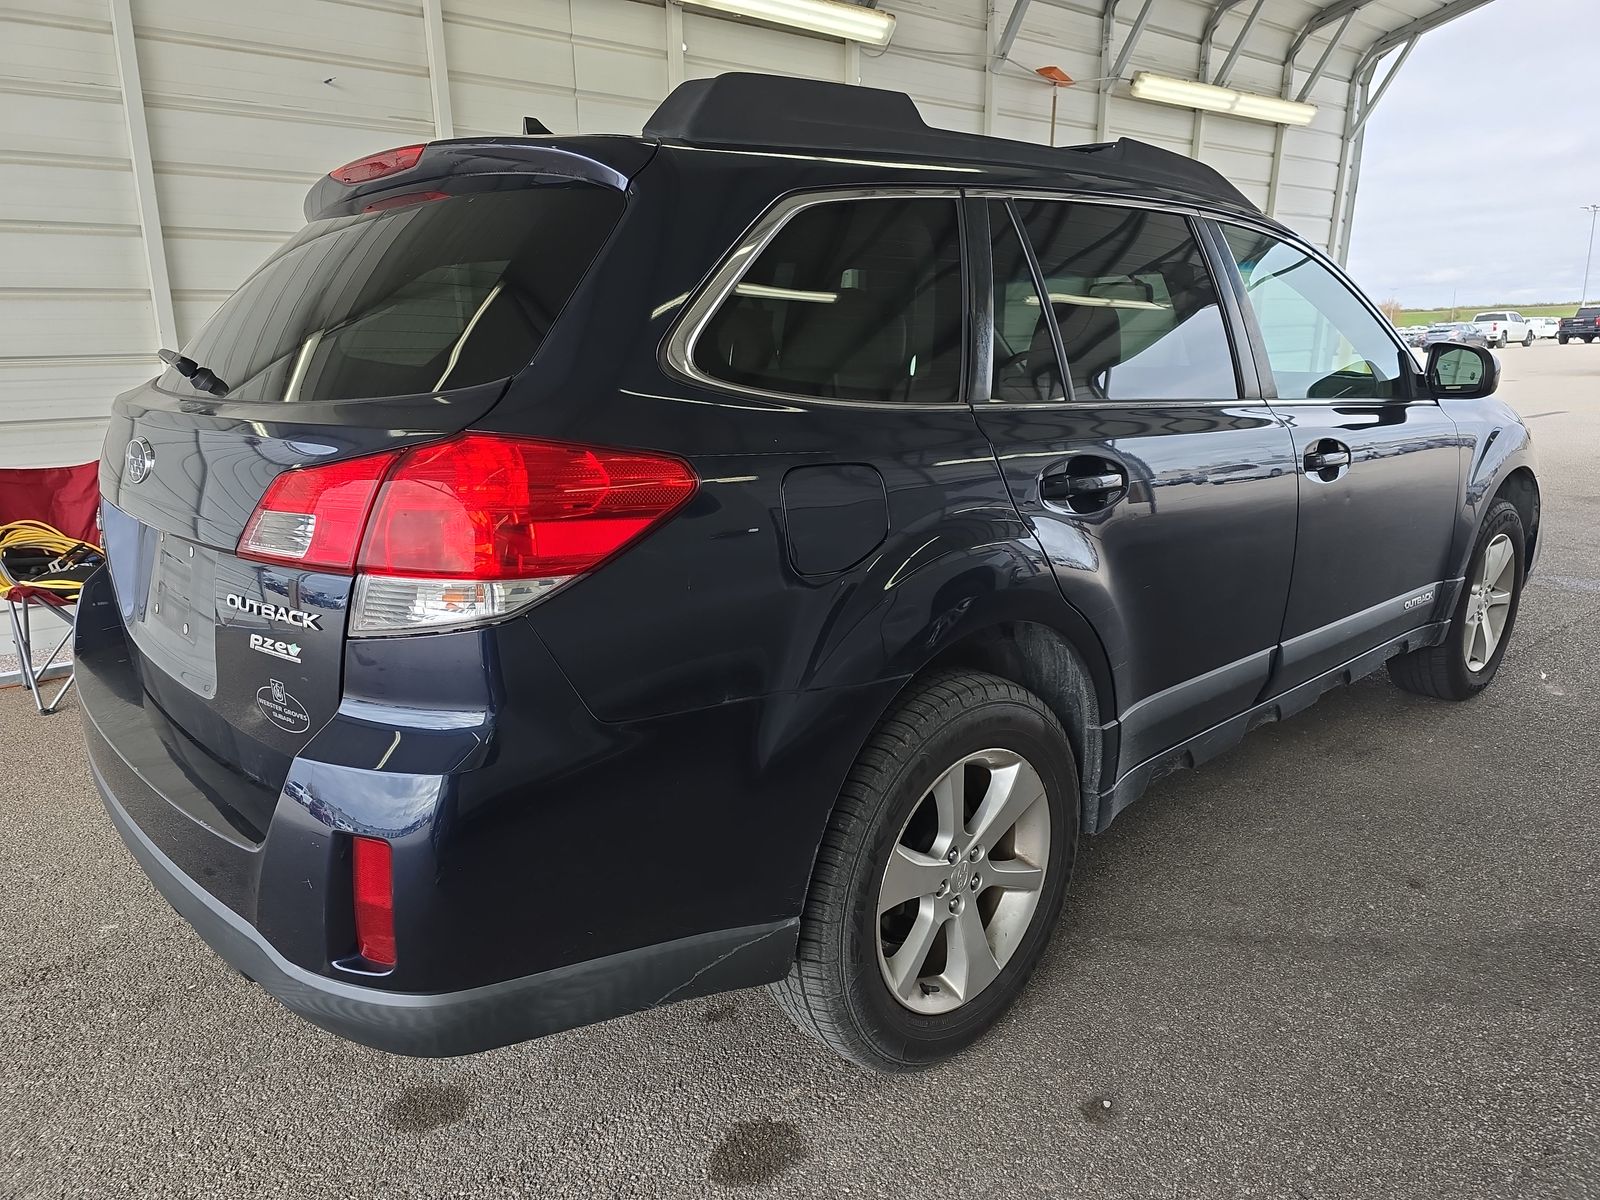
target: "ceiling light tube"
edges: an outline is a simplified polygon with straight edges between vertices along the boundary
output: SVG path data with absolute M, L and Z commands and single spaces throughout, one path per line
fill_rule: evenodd
M 1220 113 L 1273 123 L 1302 126 L 1311 123 L 1318 111 L 1315 105 L 1146 72 L 1138 72 L 1131 83 L 1131 94 L 1138 99 Z
M 686 6 L 750 18 L 876 46 L 886 46 L 894 34 L 896 19 L 892 13 L 835 0 L 681 0 Z

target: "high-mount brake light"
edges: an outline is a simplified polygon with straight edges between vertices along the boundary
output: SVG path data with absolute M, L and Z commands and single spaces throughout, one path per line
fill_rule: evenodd
M 285 472 L 270 486 L 239 545 L 241 557 L 357 573 L 350 628 L 352 635 L 391 635 L 478 624 L 517 612 L 600 565 L 680 509 L 692 496 L 699 482 L 688 464 L 668 455 L 469 432 L 409 449 Z
M 330 172 L 330 177 L 343 184 L 353 185 L 388 176 L 415 167 L 425 148 L 425 144 L 417 144 L 387 150 L 350 162 Z
M 381 212 L 450 198 L 448 193 L 437 191 L 422 191 L 386 197 L 363 206 L 362 213 Z

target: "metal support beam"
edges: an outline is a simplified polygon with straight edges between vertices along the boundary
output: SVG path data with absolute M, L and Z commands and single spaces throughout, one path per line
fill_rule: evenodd
M 1212 82 L 1218 86 L 1225 86 L 1247 39 L 1260 16 L 1267 0 L 1256 0 L 1236 36 L 1227 56 Z
M 155 323 L 158 347 L 180 348 L 157 194 L 153 174 L 153 162 L 147 124 L 129 0 L 108 0 L 115 53 L 129 138 L 130 158 Z
M 1341 243 L 1349 180 L 1357 139 L 1353 128 L 1366 88 L 1360 71 L 1348 83 L 1346 110 L 1340 156 L 1333 198 L 1334 203 L 1330 218 L 1328 250 L 1337 257 L 1338 247 Z
M 998 19 L 998 0 L 987 0 L 985 7 L 985 20 L 984 35 L 988 69 L 984 74 L 983 89 L 982 134 L 992 136 L 995 130 L 997 114 L 997 70 L 1004 60 L 998 53 L 999 42 L 1003 35 Z
M 669 92 L 685 80 L 684 19 L 681 5 L 670 0 L 665 7 L 666 22 L 665 31 L 665 44 L 667 67 L 667 82 Z M 859 82 L 853 79 L 846 82 Z
M 1144 0 L 1110 72 L 1110 79 L 1102 82 L 1114 82 L 1120 79 L 1127 66 L 1137 42 L 1146 28 L 1156 0 Z
M 1354 132 L 1359 135 L 1373 111 L 1403 66 L 1416 44 L 1417 39 L 1414 37 L 1404 44 L 1399 55 L 1385 76 L 1376 93 L 1364 99 L 1362 110 L 1354 126 Z
M 1355 10 L 1351 9 L 1343 18 L 1339 26 L 1326 45 L 1321 55 L 1296 98 L 1301 102 L 1306 102 L 1312 90 L 1324 75 L 1332 56 L 1348 29 L 1354 18 Z M 1287 60 L 1289 71 L 1286 75 L 1285 94 L 1289 90 L 1292 82 L 1293 57 Z
M 423 0 L 424 29 L 435 130 L 435 136 L 442 139 L 454 137 L 452 109 L 449 91 L 449 80 L 444 38 L 442 0 Z
M 990 55 L 989 68 L 992 71 L 998 70 L 1001 64 L 1007 57 L 1018 35 L 1024 18 L 1032 0 L 1015 0 L 1013 7 L 1006 21 L 1002 32 Z
M 1336 21 L 1344 20 L 1347 27 L 1349 20 L 1361 8 L 1372 0 L 1336 0 L 1317 11 L 1301 26 L 1291 44 L 1287 57 L 1288 61 L 1293 62 L 1309 39 L 1319 30 Z
M 1097 84 L 1097 116 L 1096 121 L 1097 141 L 1105 142 L 1109 135 L 1109 109 L 1110 91 L 1115 78 L 1113 71 L 1111 49 L 1115 24 L 1115 14 L 1118 0 L 1104 0 L 1101 18 L 1101 78 Z
M 1487 4 L 1491 0 L 1452 0 L 1433 12 L 1394 29 L 1368 47 L 1363 57 L 1363 64 L 1374 63 L 1395 47 L 1460 17 Z

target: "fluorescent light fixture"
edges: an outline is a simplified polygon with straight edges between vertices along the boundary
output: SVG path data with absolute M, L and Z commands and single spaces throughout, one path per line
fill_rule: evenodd
M 1049 297 L 1052 305 L 1070 305 L 1084 307 L 1102 307 L 1120 309 L 1166 311 L 1172 306 L 1156 302 L 1139 300 L 1096 296 L 1072 293 L 1051 292 Z M 1039 308 L 1040 302 L 1036 294 L 1025 297 L 1025 304 Z
M 1131 94 L 1139 99 L 1286 125 L 1307 125 L 1314 119 L 1318 110 L 1314 105 L 1140 71 L 1131 82 Z
M 686 5 L 759 20 L 876 46 L 887 46 L 893 35 L 897 18 L 891 13 L 863 7 L 840 0 L 682 0 Z
M 741 282 L 734 288 L 736 294 L 750 297 L 810 303 L 831 304 L 837 302 L 838 294 L 832 291 L 809 291 L 752 283 Z

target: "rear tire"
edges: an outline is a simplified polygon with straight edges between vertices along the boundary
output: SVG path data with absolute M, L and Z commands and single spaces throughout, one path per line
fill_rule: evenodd
M 1451 701 L 1469 700 L 1492 681 L 1503 658 L 1512 633 L 1525 579 L 1525 532 L 1516 506 L 1502 498 L 1493 503 L 1479 531 L 1462 590 L 1443 643 L 1391 658 L 1389 668 L 1392 680 L 1405 691 Z M 1501 554 L 1508 550 L 1510 560 L 1502 562 Z
M 1559 345 L 1566 345 L 1568 341 L 1567 335 L 1558 335 L 1557 340 Z
M 873 733 L 845 782 L 819 851 L 801 922 L 797 958 L 786 978 L 771 986 L 779 1005 L 806 1033 L 854 1063 L 885 1071 L 914 1071 L 947 1059 L 973 1043 L 999 1019 L 1030 978 L 1056 926 L 1075 858 L 1080 808 L 1075 759 L 1060 721 L 1037 696 L 1000 677 L 974 671 L 944 671 L 915 684 Z
M 1534 342 L 1534 337 L 1533 333 L 1530 329 L 1522 343 L 1524 347 L 1531 347 Z

